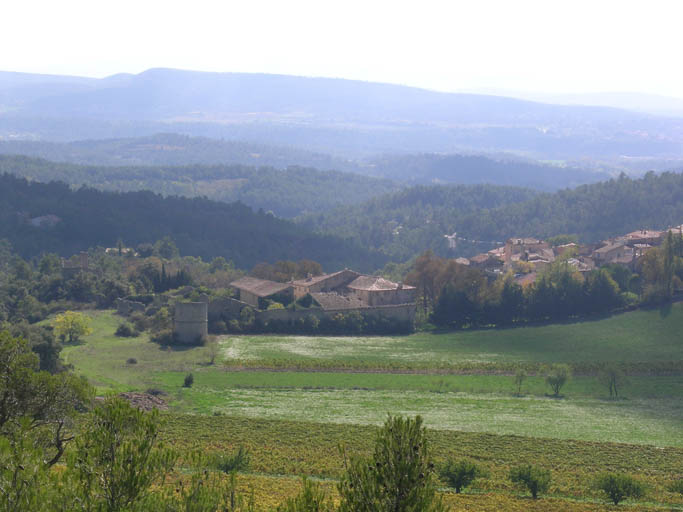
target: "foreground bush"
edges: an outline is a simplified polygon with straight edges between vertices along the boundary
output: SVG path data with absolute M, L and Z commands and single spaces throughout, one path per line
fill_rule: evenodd
M 604 492 L 612 503 L 617 505 L 622 501 L 629 498 L 634 499 L 638 499 L 645 495 L 645 487 L 641 482 L 629 475 L 622 474 L 602 473 L 596 480 L 596 487 Z
M 683 495 L 683 478 L 682 478 L 671 483 L 667 488 L 670 492 L 677 493 Z
M 434 466 L 429 457 L 426 430 L 422 425 L 422 419 L 419 415 L 414 419 L 389 416 L 376 439 L 374 453 L 371 459 L 355 458 L 349 462 L 345 461 L 346 471 L 338 486 L 341 502 L 339 510 L 343 512 L 375 512 L 382 511 L 405 512 L 436 512 L 445 510 L 441 501 L 436 495 L 436 484 L 434 476 Z
M 334 506 L 331 500 L 320 487 L 319 485 L 312 482 L 304 477 L 302 483 L 303 487 L 299 494 L 293 498 L 288 499 L 284 504 L 278 507 L 277 512 L 334 512 Z
M 537 499 L 538 495 L 547 491 L 551 481 L 551 476 L 550 471 L 534 465 L 523 465 L 511 469 L 509 475 L 509 479 L 514 483 L 525 487 L 531 494 L 533 499 Z
M 86 510 L 120 511 L 125 510 L 147 510 L 146 501 L 155 499 L 152 493 L 153 487 L 161 483 L 174 466 L 177 458 L 176 453 L 158 441 L 158 412 L 146 413 L 132 407 L 129 403 L 117 398 L 110 398 L 94 410 L 84 432 L 75 441 L 76 446 L 69 456 L 62 489 L 64 495 L 60 501 L 64 504 L 72 503 L 70 510 L 78 510 L 80 504 L 88 503 Z
M 448 460 L 445 466 L 441 469 L 440 474 L 441 478 L 447 482 L 449 486 L 454 488 L 456 493 L 460 493 L 462 489 L 467 487 L 477 478 L 487 476 L 487 472 L 479 467 L 471 461 L 463 460 L 456 461 L 452 460 Z
M 120 324 L 115 331 L 115 335 L 119 337 L 137 337 L 140 333 L 130 324 L 125 322 Z
M 248 469 L 250 460 L 249 451 L 242 446 L 241 445 L 236 452 L 232 454 L 219 454 L 214 459 L 214 466 L 221 471 L 228 474 L 237 471 L 243 471 Z

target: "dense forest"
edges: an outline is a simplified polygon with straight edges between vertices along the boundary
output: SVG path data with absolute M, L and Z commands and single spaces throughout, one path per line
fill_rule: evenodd
M 501 205 L 520 203 L 535 197 L 537 193 L 527 189 L 486 185 L 460 185 L 456 186 L 414 186 L 392 194 L 373 199 L 361 205 L 341 207 L 325 214 L 307 216 L 299 219 L 304 226 L 320 231 L 333 233 L 353 240 L 366 247 L 382 251 L 394 261 L 404 261 L 430 247 L 441 254 L 447 248 L 444 235 L 453 233 L 458 225 L 458 221 L 473 212 L 483 212 Z
M 359 203 L 372 197 L 399 189 L 398 185 L 386 180 L 362 176 L 356 174 L 332 171 L 320 171 L 312 168 L 292 167 L 282 170 L 271 167 L 255 167 L 240 165 L 138 166 L 119 167 L 80 165 L 53 162 L 22 156 L 0 156 L 0 173 L 8 173 L 42 182 L 57 180 L 73 185 L 86 185 L 106 190 L 121 191 L 153 190 L 164 195 L 180 195 L 190 197 L 204 196 L 216 201 L 233 202 L 238 200 L 255 209 L 261 208 L 282 217 L 292 217 L 308 212 L 324 211 L 338 205 Z
M 470 255 L 487 250 L 513 236 L 529 236 L 545 238 L 565 233 L 577 235 L 581 242 L 592 242 L 642 228 L 662 228 L 683 223 L 683 173 L 649 173 L 640 179 L 630 179 L 624 175 L 607 181 L 549 193 L 534 193 L 528 190 L 485 185 L 469 186 L 418 186 L 370 200 L 361 205 L 342 207 L 326 214 L 305 217 L 300 220 L 306 226 L 319 231 L 334 233 L 354 240 L 366 247 L 382 251 L 395 261 L 404 261 L 429 248 L 442 255 Z M 454 233 L 459 235 L 457 252 L 448 252 L 444 235 Z
M 129 246 L 151 242 L 167 236 L 174 240 L 182 254 L 198 256 L 208 260 L 221 255 L 241 268 L 248 268 L 265 261 L 311 259 L 319 261 L 328 272 L 348 266 L 364 271 L 371 271 L 381 266 L 386 258 L 335 236 L 313 234 L 302 227 L 260 211 L 256 213 L 242 203 L 225 204 L 201 198 L 166 197 L 150 192 L 113 193 L 84 188 L 73 190 L 64 183 L 31 183 L 23 179 L 6 174 L 0 176 L 0 239 L 7 238 L 20 255 L 27 258 L 47 251 L 69 256 L 88 247 L 101 246 L 114 247 L 120 238 Z M 36 226 L 30 220 L 45 216 L 58 221 Z
M 573 167 L 563 167 L 503 156 L 498 158 L 474 155 L 417 154 L 419 155 L 394 155 L 370 160 L 372 165 L 367 168 L 367 174 L 415 184 L 474 184 L 485 183 L 499 185 L 520 186 L 546 191 L 550 191 L 608 179 L 609 175 L 605 172 L 586 170 Z
M 624 175 L 607 181 L 537 196 L 523 203 L 513 204 L 486 211 L 474 212 L 460 220 L 458 231 L 467 236 L 479 236 L 491 239 L 504 239 L 510 236 L 533 236 L 545 238 L 562 233 L 576 234 L 581 241 L 589 243 L 643 228 L 661 229 L 683 223 L 683 173 L 668 172 L 657 174 L 651 172 L 639 179 L 631 179 Z

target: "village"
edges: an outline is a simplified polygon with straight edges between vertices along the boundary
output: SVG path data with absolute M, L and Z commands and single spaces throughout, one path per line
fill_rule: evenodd
M 190 345 L 200 343 L 211 333 L 221 332 L 226 328 L 217 326 L 236 326 L 247 318 L 249 322 L 267 329 L 303 332 L 317 326 L 322 322 L 343 324 L 344 320 L 355 316 L 387 326 L 413 326 L 416 313 L 417 289 L 413 286 L 374 275 L 364 275 L 350 269 L 344 269 L 336 272 L 314 275 L 310 274 L 305 278 L 281 282 L 249 276 L 245 276 L 230 282 L 229 293 L 211 297 L 208 293 L 192 294 L 194 287 L 186 286 L 170 295 L 156 295 L 152 301 L 156 308 L 171 305 L 175 343 Z M 683 235 L 683 225 L 663 230 L 638 230 L 594 244 L 579 244 L 572 242 L 554 246 L 547 241 L 527 237 L 508 239 L 504 245 L 471 258 L 455 258 L 456 263 L 480 270 L 492 282 L 502 276 L 512 274 L 516 283 L 523 287 L 531 285 L 551 264 L 561 259 L 580 273 L 587 273 L 606 265 L 622 265 L 634 271 L 647 252 L 663 243 L 669 232 L 676 236 Z M 116 300 L 117 311 L 124 316 L 147 310 L 150 306 L 131 297 Z M 82 253 L 76 261 L 63 261 L 63 272 L 70 274 L 88 269 L 87 254 Z
M 679 236 L 683 234 L 683 224 L 662 231 L 645 229 L 631 232 L 624 235 L 604 240 L 595 244 L 579 244 L 572 242 L 555 246 L 545 241 L 533 238 L 509 238 L 503 246 L 469 258 L 456 258 L 458 263 L 480 269 L 493 278 L 511 271 L 515 276 L 515 282 L 523 286 L 533 283 L 539 274 L 557 259 L 562 257 L 579 272 L 589 272 L 603 266 L 613 264 L 624 265 L 635 271 L 640 260 L 649 250 L 662 244 L 669 232 Z M 448 235 L 449 241 L 455 239 L 455 235 Z

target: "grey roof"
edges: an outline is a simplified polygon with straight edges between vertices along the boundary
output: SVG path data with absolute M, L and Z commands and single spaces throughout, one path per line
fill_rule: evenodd
M 291 287 L 290 284 L 282 283 L 250 277 L 244 277 L 230 283 L 232 287 L 249 292 L 259 297 L 267 297 L 283 291 Z
M 608 244 L 596 250 L 595 252 L 599 254 L 603 254 L 619 248 L 624 247 L 625 244 L 621 243 L 618 243 L 614 244 Z
M 395 290 L 399 288 L 399 284 L 385 279 L 378 276 L 360 276 L 346 286 L 351 289 L 370 291 L 374 291 Z M 414 289 L 414 287 L 403 284 L 402 289 Z
M 317 276 L 313 276 L 308 278 L 292 281 L 291 285 L 292 284 L 296 286 L 310 286 L 326 280 L 330 278 L 335 277 L 341 274 L 346 272 L 351 273 L 358 275 L 356 272 L 346 269 L 343 270 L 329 274 L 324 274 Z
M 358 298 L 341 295 L 335 292 L 316 292 L 311 294 L 314 300 L 320 305 L 323 310 L 339 310 L 358 309 L 363 307 L 363 302 Z

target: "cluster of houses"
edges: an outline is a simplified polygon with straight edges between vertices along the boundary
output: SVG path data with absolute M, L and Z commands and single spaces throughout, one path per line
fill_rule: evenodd
M 329 313 L 358 311 L 364 313 L 372 311 L 383 311 L 387 316 L 392 316 L 406 306 L 414 308 L 416 287 L 393 282 L 378 276 L 363 275 L 347 268 L 338 272 L 314 276 L 310 275 L 306 278 L 283 283 L 252 277 L 244 277 L 231 283 L 231 287 L 237 292 L 236 299 L 257 309 L 267 309 L 269 305 L 275 302 L 285 305 L 309 295 L 313 306 Z
M 648 250 L 661 244 L 670 231 L 675 235 L 683 235 L 683 225 L 663 230 L 639 230 L 594 244 L 589 245 L 570 243 L 553 247 L 547 242 L 533 238 L 512 238 L 507 240 L 505 245 L 469 258 L 458 258 L 456 262 L 485 270 L 490 276 L 513 271 L 516 275 L 516 281 L 523 285 L 534 282 L 538 273 L 542 271 L 557 259 L 569 251 L 570 256 L 566 262 L 580 272 L 588 272 L 603 265 L 618 264 L 634 268 L 639 260 Z

